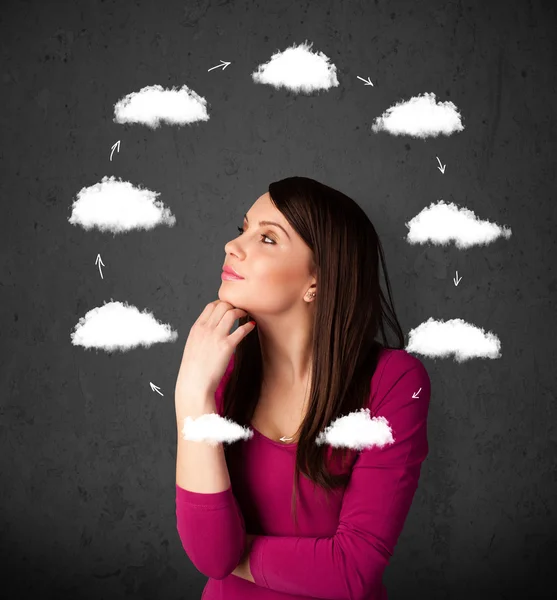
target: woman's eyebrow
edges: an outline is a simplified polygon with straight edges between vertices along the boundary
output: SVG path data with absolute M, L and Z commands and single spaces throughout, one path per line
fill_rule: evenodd
M 259 226 L 268 225 L 273 225 L 278 227 L 283 230 L 286 235 L 290 240 L 290 237 L 288 233 L 284 228 L 283 226 L 278 223 L 271 221 L 265 220 L 259 221 Z M 248 217 L 246 213 L 244 216 L 245 221 L 249 223 Z

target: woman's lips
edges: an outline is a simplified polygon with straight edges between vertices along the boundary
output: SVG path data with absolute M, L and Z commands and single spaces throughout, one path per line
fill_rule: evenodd
M 243 277 L 238 273 L 230 266 L 225 264 L 222 268 L 222 271 L 225 272 L 229 273 L 229 274 L 238 278 L 243 279 Z
M 236 276 L 226 271 L 222 271 L 221 276 L 222 280 L 239 281 L 244 279 Z

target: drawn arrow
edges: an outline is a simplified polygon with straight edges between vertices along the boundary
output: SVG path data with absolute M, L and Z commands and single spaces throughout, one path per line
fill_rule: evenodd
M 436 157 L 438 161 L 440 166 L 438 168 L 444 175 L 446 165 L 441 165 L 441 163 L 438 157 Z
M 357 78 L 366 83 L 364 84 L 369 85 L 373 86 L 373 84 L 370 79 L 369 76 L 367 80 L 362 78 L 358 76 L 357 77 Z
M 102 266 L 105 266 L 101 259 L 100 254 L 98 254 L 96 259 L 95 264 L 99 264 L 99 269 L 101 276 L 102 279 L 103 277 L 101 266 L 102 263 Z
M 224 71 L 225 68 L 231 64 L 231 62 L 222 61 L 221 59 L 221 64 L 211 68 L 212 69 L 208 69 L 208 72 L 214 69 L 218 68 L 222 66 Z
M 114 151 L 117 147 L 117 149 L 119 153 L 120 145 L 120 140 L 119 140 L 111 147 L 112 151 L 110 157 L 110 161 L 112 161 L 112 156 L 114 152 Z
M 456 271 L 456 280 L 454 277 L 453 279 L 455 286 L 459 286 L 458 285 L 463 277 L 459 278 L 458 277 L 458 271 Z
M 149 382 L 152 390 L 157 392 L 158 393 L 162 396 L 165 396 L 159 390 L 160 388 L 152 383 L 153 382 Z

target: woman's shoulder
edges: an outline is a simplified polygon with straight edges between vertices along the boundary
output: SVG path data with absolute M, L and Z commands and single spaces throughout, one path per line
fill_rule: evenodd
M 378 371 L 390 373 L 396 373 L 400 374 L 415 368 L 420 368 L 425 370 L 425 367 L 420 359 L 403 349 L 382 348 L 379 353 L 379 355 L 376 372 Z
M 376 368 L 371 380 L 371 384 L 370 407 L 379 399 L 383 398 L 402 378 L 409 378 L 425 386 L 430 387 L 430 382 L 428 373 L 424 365 L 420 359 L 403 349 L 396 349 L 382 348 L 378 359 Z

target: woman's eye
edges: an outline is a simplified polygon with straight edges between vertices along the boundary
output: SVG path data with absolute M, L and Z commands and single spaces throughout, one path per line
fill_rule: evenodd
M 271 241 L 269 242 L 271 243 L 262 241 L 262 243 L 266 244 L 267 245 L 276 245 L 276 242 L 264 234 L 260 234 L 260 235 L 262 238 L 266 238 Z M 238 230 L 240 235 L 242 235 L 244 232 L 242 227 L 237 227 L 237 231 Z

